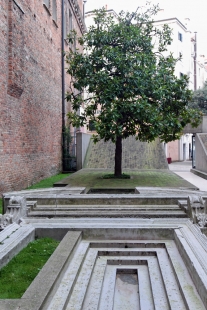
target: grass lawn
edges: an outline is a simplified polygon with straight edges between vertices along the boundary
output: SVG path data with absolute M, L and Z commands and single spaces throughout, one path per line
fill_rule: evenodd
M 58 245 L 59 243 L 58 241 L 48 238 L 41 238 L 43 239 L 38 239 L 28 244 L 28 246 L 21 251 L 4 267 L 0 271 L 0 299 L 8 299 L 21 298 L 21 297 L 39 272 Z
M 32 185 L 33 186 L 31 186 L 26 189 L 35 189 L 48 188 L 53 187 L 53 184 L 69 176 L 71 174 L 69 173 L 67 174 L 60 174 L 44 179 L 37 183 Z M 2 198 L 0 198 L 0 213 L 1 215 L 3 211 L 2 206 Z
M 112 172 L 112 171 L 105 169 L 83 169 L 66 178 L 59 183 L 68 184 L 71 186 L 77 186 L 91 188 L 123 188 L 146 187 L 157 187 L 180 188 L 178 187 L 187 188 L 196 188 L 192 184 L 183 179 L 171 171 L 166 169 L 167 170 L 124 170 L 123 172 L 131 176 L 131 179 L 104 179 L 103 176 L 108 174 Z
M 53 184 L 69 176 L 71 174 L 60 174 L 44 179 L 37 183 L 32 185 L 33 186 L 31 186 L 26 189 L 37 189 L 53 187 Z

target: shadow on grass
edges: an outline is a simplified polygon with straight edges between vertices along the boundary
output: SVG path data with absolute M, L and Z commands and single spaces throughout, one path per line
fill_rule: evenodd
M 26 189 L 35 189 L 48 188 L 53 187 L 53 184 L 69 176 L 70 174 L 70 173 L 68 174 L 60 174 L 44 179 L 37 183 L 32 185 L 33 186 L 31 186 Z

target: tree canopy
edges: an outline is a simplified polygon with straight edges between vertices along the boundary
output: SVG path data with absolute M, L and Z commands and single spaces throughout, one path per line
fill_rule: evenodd
M 193 94 L 192 101 L 188 103 L 190 104 L 188 106 L 191 108 L 198 109 L 205 115 L 207 115 L 207 82 L 206 80 L 203 87 L 193 92 Z
M 149 6 L 144 13 L 138 8 L 136 12 L 130 13 L 120 12 L 116 18 L 103 9 L 94 11 L 94 25 L 90 26 L 87 33 L 82 37 L 76 38 L 76 32 L 69 33 L 69 42 L 76 40 L 82 45 L 84 50 L 83 54 L 77 49 L 69 52 L 66 56 L 68 67 L 67 71 L 71 76 L 71 90 L 67 95 L 67 100 L 71 102 L 73 111 L 67 114 L 74 127 L 82 126 L 90 120 L 94 121 L 97 134 L 92 137 L 96 143 L 99 139 L 110 140 L 116 144 L 115 157 L 115 176 L 121 176 L 121 170 L 122 140 L 132 135 L 142 141 L 152 141 L 158 137 L 163 141 L 168 142 L 179 138 L 184 127 L 188 122 L 195 126 L 199 123 L 200 113 L 187 107 L 187 103 L 191 100 L 191 92 L 188 88 L 188 79 L 185 75 L 178 79 L 174 74 L 175 63 L 180 59 L 175 59 L 172 54 L 166 55 L 167 48 L 171 41 L 171 30 L 166 24 L 161 28 L 154 27 L 152 16 L 158 12 L 158 6 Z M 81 116 L 77 111 L 84 102 L 85 109 Z M 96 111 L 100 104 L 101 112 L 97 116 Z M 85 88 L 87 96 L 82 96 Z

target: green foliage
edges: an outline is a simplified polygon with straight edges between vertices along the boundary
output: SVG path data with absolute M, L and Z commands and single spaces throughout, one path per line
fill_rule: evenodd
M 202 88 L 195 91 L 194 91 L 192 100 L 189 104 L 188 106 L 191 108 L 195 109 L 199 109 L 204 115 L 207 115 L 207 80 L 204 84 L 204 86 Z
M 176 63 L 181 59 L 175 59 L 172 54 L 167 55 L 167 47 L 172 42 L 171 31 L 168 25 L 164 25 L 162 29 L 154 27 L 152 18 L 159 10 L 158 6 L 149 7 L 144 13 L 138 11 L 131 13 L 120 12 L 117 18 L 109 14 L 103 9 L 95 11 L 94 24 L 83 37 L 78 39 L 74 32 L 69 35 L 70 40 L 78 40 L 84 51 L 83 55 L 77 48 L 65 55 L 68 66 L 67 72 L 71 75 L 71 89 L 65 98 L 72 103 L 72 110 L 67 116 L 74 127 L 82 126 L 90 120 L 94 123 L 97 134 L 92 136 L 95 143 L 101 139 L 110 140 L 116 144 L 115 153 L 115 167 L 114 171 L 116 176 L 121 176 L 122 148 L 121 149 L 122 140 L 132 135 L 141 141 L 152 141 L 158 137 L 163 141 L 168 142 L 178 139 L 182 134 L 182 129 L 190 122 L 194 128 L 198 125 L 201 119 L 201 112 L 190 108 L 186 105 L 191 99 L 192 94 L 188 87 L 188 78 L 185 74 L 179 79 L 173 74 Z M 85 111 L 80 116 L 78 112 L 84 101 Z M 100 104 L 101 112 L 97 117 L 96 112 Z M 87 97 L 83 98 L 83 89 L 87 93 Z
M 65 178 L 71 174 L 59 174 L 54 176 L 53 176 L 40 181 L 40 182 L 37 183 L 27 188 L 28 189 L 35 189 L 46 188 L 53 187 L 53 184 Z
M 45 238 L 39 239 L 28 244 L 29 245 L 25 248 L 16 256 L 4 267 L 0 271 L 0 299 L 18 298 L 22 298 L 21 297 L 49 258 L 56 248 L 58 246 L 59 242 L 49 238 Z
M 126 138 L 131 135 L 136 135 L 140 141 L 152 141 L 157 137 L 166 142 L 174 140 L 180 137 L 183 128 L 188 122 L 195 126 L 200 122 L 200 113 L 187 108 L 187 104 L 191 97 L 191 92 L 188 88 L 188 79 L 186 75 L 178 79 L 174 74 L 174 68 L 177 61 L 171 53 L 167 58 L 162 53 L 167 51 L 167 47 L 171 40 L 171 29 L 166 25 L 161 29 L 154 28 L 152 17 L 159 10 L 157 6 L 152 6 L 144 13 L 137 12 L 131 13 L 120 12 L 117 20 L 103 9 L 95 11 L 96 15 L 94 19 L 95 25 L 90 27 L 87 33 L 77 41 L 85 48 L 83 55 L 77 50 L 69 52 L 66 57 L 68 65 L 68 73 L 72 76 L 71 87 L 71 92 L 67 94 L 67 100 L 72 103 L 73 111 L 67 114 L 74 127 L 82 126 L 89 118 L 95 122 L 97 134 L 94 138 L 95 143 L 100 139 L 116 141 L 117 137 Z M 83 101 L 87 104 L 84 113 L 80 116 L 76 113 Z M 83 100 L 82 92 L 85 87 L 89 96 Z M 101 113 L 96 117 L 97 104 L 101 104 Z

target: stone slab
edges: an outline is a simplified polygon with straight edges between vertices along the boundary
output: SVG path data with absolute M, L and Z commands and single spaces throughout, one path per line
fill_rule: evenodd
M 28 245 L 27 244 L 35 239 L 35 228 L 31 225 L 20 226 L 20 225 L 14 223 L 14 224 L 10 225 L 3 230 L 0 234 L 0 268 L 1 268 L 7 264 L 14 256 L 18 254 L 20 250 L 21 250 Z

